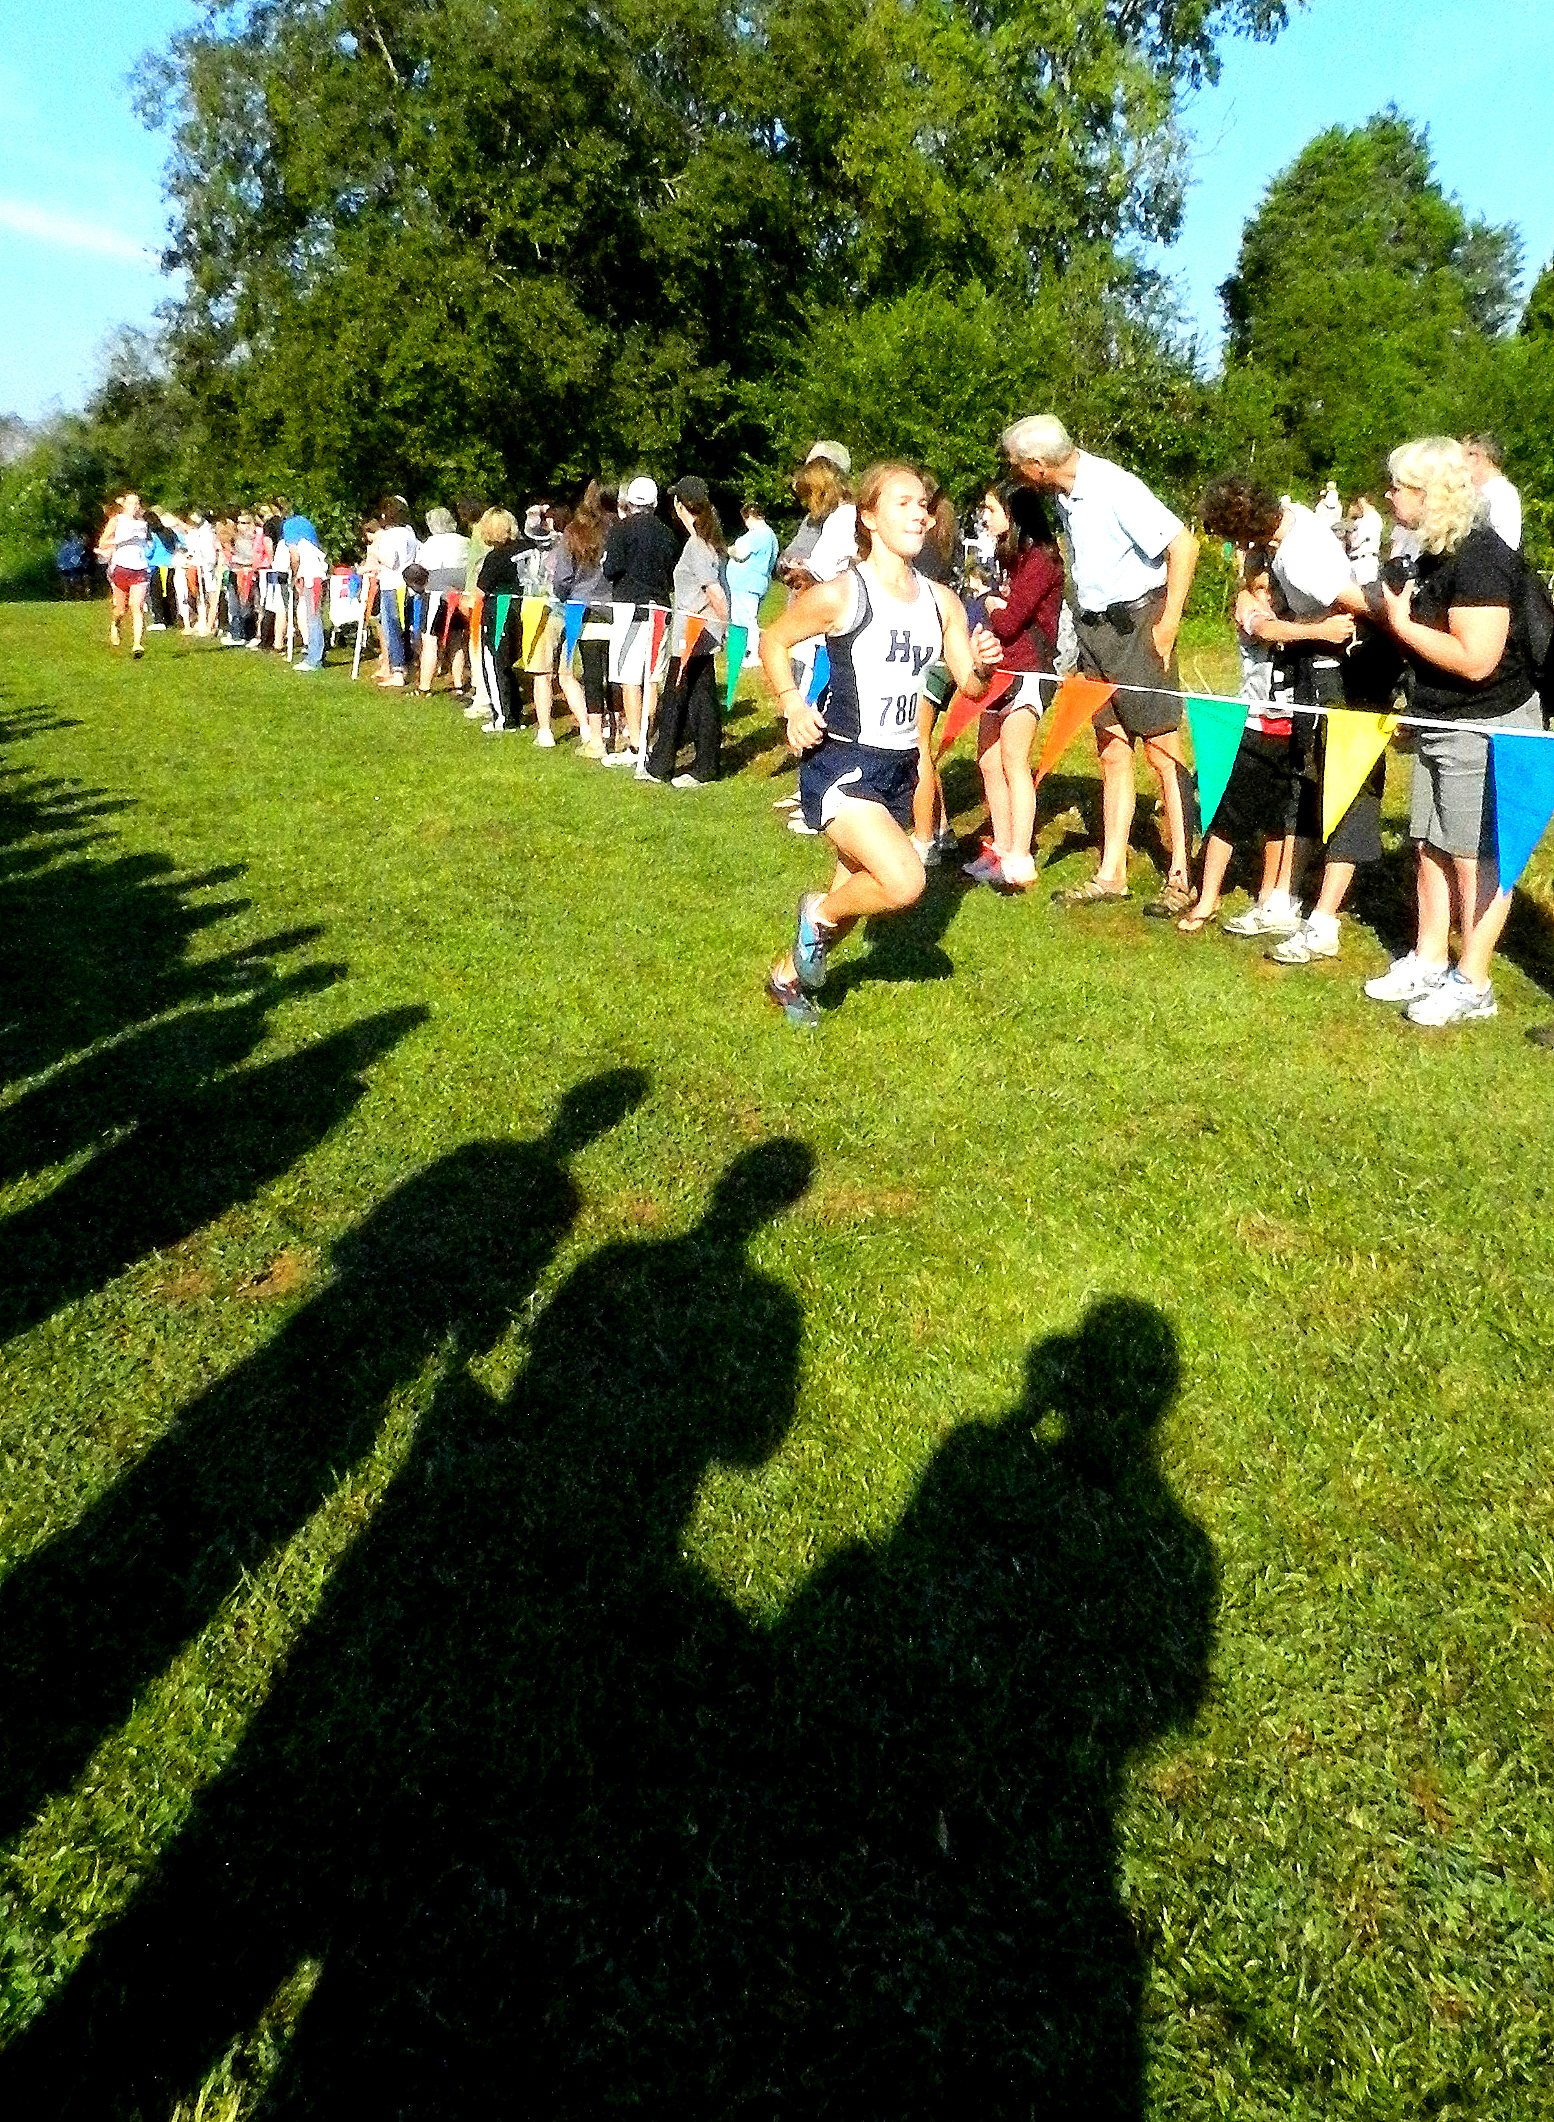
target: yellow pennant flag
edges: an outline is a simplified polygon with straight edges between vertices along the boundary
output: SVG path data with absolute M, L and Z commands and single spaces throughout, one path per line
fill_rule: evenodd
M 1400 721 L 1397 715 L 1345 709 L 1329 711 L 1326 720 L 1322 797 L 1322 833 L 1324 842 L 1330 839 Z
M 544 622 L 548 604 L 544 598 L 522 598 L 521 603 L 521 661 L 526 666 L 532 657 Z

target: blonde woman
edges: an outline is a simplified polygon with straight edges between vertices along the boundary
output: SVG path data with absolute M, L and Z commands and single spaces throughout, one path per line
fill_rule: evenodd
M 1524 564 L 1493 530 L 1463 447 L 1450 437 L 1428 437 L 1395 450 L 1389 461 L 1391 508 L 1417 554 L 1413 578 L 1400 589 L 1381 587 L 1387 622 L 1413 673 L 1412 711 L 1422 718 L 1475 727 L 1417 729 L 1410 829 L 1418 850 L 1418 927 L 1414 948 L 1364 989 L 1374 1000 L 1406 1003 L 1410 1022 L 1431 1027 L 1490 1018 L 1497 1012 L 1488 970 L 1509 910 L 1510 892 L 1499 887 L 1490 739 L 1482 726 L 1541 729 L 1532 653 L 1525 626 Z M 1455 922 L 1461 941 L 1457 966 L 1450 966 L 1450 935 Z

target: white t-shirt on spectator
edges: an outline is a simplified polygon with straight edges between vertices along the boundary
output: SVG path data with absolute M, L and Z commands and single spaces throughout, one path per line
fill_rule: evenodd
M 1379 573 L 1382 529 L 1381 517 L 1373 507 L 1367 507 L 1355 518 L 1349 533 L 1348 550 L 1356 580 L 1363 584 L 1376 580 Z
M 1295 504 L 1286 512 L 1290 520 L 1272 560 L 1271 574 L 1282 590 L 1291 618 L 1301 622 L 1331 616 L 1340 590 L 1354 579 L 1350 562 L 1333 530 L 1302 505 Z
M 1081 450 L 1072 492 L 1054 494 L 1070 540 L 1074 593 L 1080 612 L 1098 612 L 1111 605 L 1134 603 L 1162 586 L 1166 579 L 1165 552 L 1184 525 L 1134 474 Z
M 430 592 L 464 591 L 467 573 L 470 542 L 467 536 L 454 532 L 434 534 L 419 543 L 415 559 L 428 570 Z
M 328 574 L 328 567 L 322 550 L 311 540 L 303 538 L 297 540 L 291 549 L 299 581 L 310 584 L 324 581 Z
M 853 504 L 840 504 L 824 522 L 814 547 L 802 563 L 818 582 L 828 581 L 839 575 L 858 557 L 856 541 L 856 510 Z
M 373 540 L 372 554 L 378 565 L 381 590 L 396 590 L 403 585 L 403 568 L 414 562 L 418 550 L 415 534 L 407 525 L 381 528 Z
M 1518 490 L 1503 474 L 1497 473 L 1480 489 L 1487 505 L 1489 525 L 1513 551 L 1520 550 L 1522 539 L 1522 507 Z

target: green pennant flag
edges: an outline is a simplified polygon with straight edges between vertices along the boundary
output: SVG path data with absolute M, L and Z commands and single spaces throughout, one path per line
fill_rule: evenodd
M 1196 769 L 1201 830 L 1207 835 L 1227 786 L 1245 725 L 1246 709 L 1244 702 L 1188 696 L 1185 703 L 1191 731 Z
M 748 639 L 748 628 L 743 625 L 730 625 L 726 641 L 727 666 L 726 671 L 724 708 L 726 717 L 732 711 L 739 677 L 744 661 Z
M 511 593 L 498 593 L 496 597 L 494 627 L 491 644 L 492 651 L 499 654 L 504 637 L 509 614 L 514 598 Z

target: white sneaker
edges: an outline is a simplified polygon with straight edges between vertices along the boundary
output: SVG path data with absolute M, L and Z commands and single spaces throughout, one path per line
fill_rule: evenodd
M 1408 1021 L 1417 1025 L 1431 1027 L 1494 1018 L 1497 1014 L 1497 1007 L 1491 985 L 1476 990 L 1455 967 L 1446 972 L 1437 984 L 1410 1004 L 1406 1012 Z
M 989 844 L 971 861 L 961 865 L 961 873 L 973 882 L 991 884 L 1000 880 L 1002 874 L 1000 860 L 993 848 Z
M 925 869 L 938 866 L 941 859 L 940 850 L 935 840 L 921 841 L 912 836 L 912 845 Z
M 1446 977 L 1447 967 L 1434 968 L 1423 964 L 1413 951 L 1391 963 L 1387 972 L 1364 983 L 1363 992 L 1368 998 L 1385 1003 L 1410 1003 L 1438 987 Z
M 800 813 L 794 812 L 787 821 L 787 828 L 790 832 L 800 836 L 811 837 L 819 836 L 819 829 L 810 827 L 804 820 Z
M 1265 954 L 1273 962 L 1286 965 L 1306 965 L 1321 959 L 1333 959 L 1339 957 L 1340 945 L 1337 933 L 1330 934 L 1316 930 L 1308 919 Z
M 687 772 L 672 777 L 670 784 L 673 788 L 683 790 L 699 788 L 708 784 L 692 773 Z
M 1224 933 L 1240 937 L 1291 936 L 1303 926 L 1298 909 L 1283 910 L 1260 903 L 1255 903 L 1241 914 L 1221 923 Z
M 608 753 L 598 762 L 603 766 L 609 768 L 622 768 L 635 769 L 638 763 L 636 752 L 628 749 Z
M 536 748 L 546 749 L 555 748 L 555 738 L 553 732 L 549 729 L 538 729 L 535 735 L 534 741 Z

